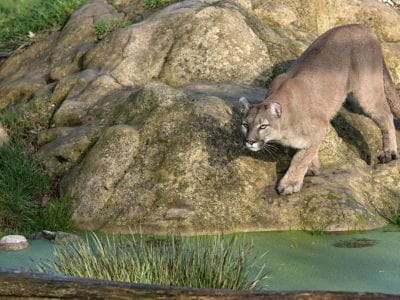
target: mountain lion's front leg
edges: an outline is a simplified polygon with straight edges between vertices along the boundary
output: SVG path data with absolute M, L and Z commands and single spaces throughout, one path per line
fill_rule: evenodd
M 314 142 L 311 147 L 304 149 L 299 150 L 293 157 L 289 168 L 284 176 L 280 181 L 277 190 L 280 195 L 287 195 L 299 192 L 303 184 L 303 181 L 310 164 L 318 157 L 318 152 L 321 141 L 319 138 L 318 142 Z
M 313 159 L 308 167 L 308 169 L 305 176 L 316 176 L 320 174 L 321 163 L 319 157 L 318 152 Z

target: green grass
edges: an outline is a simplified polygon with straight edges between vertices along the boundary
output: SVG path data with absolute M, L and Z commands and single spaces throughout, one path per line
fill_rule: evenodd
M 38 164 L 33 160 L 29 149 L 29 145 L 24 141 L 13 141 L 10 145 L 0 148 L 0 231 L 6 233 L 30 234 L 45 229 L 53 231 L 67 231 L 71 229 L 70 221 L 71 215 L 71 199 L 67 197 L 52 199 L 46 205 L 42 207 L 42 199 L 50 194 L 53 184 L 51 180 Z
M 400 199 L 396 199 L 395 201 L 389 199 L 386 194 L 381 196 L 380 201 L 383 204 L 379 207 L 374 207 L 375 211 L 377 212 L 379 216 L 386 220 L 388 223 L 393 225 L 400 226 Z M 364 191 L 362 196 L 366 199 L 370 199 L 372 197 L 371 196 L 368 192 Z
M 49 190 L 51 184 L 50 180 L 31 159 L 25 143 L 21 142 L 14 142 L 8 146 L 0 148 L 0 225 L 1 231 L 7 232 L 8 231 L 24 233 L 29 233 L 34 231 L 38 228 L 39 222 L 39 211 L 38 200 L 42 194 Z
M 249 255 L 252 244 L 238 244 L 236 238 L 226 238 L 222 235 L 211 237 L 200 236 L 192 237 L 169 236 L 161 238 L 148 239 L 141 235 L 137 236 L 132 234 L 127 236 L 108 236 L 100 238 L 94 233 L 85 241 L 57 246 L 55 250 L 55 260 L 42 263 L 37 267 L 43 272 L 56 272 L 66 275 L 109 280 L 201 288 L 218 288 L 240 290 L 255 289 L 263 284 L 267 277 L 264 267 L 255 266 L 255 258 Z M 258 274 L 255 278 L 251 279 L 249 274 L 250 268 L 257 268 Z
M 44 229 L 52 231 L 69 231 L 72 229 L 71 222 L 72 213 L 71 206 L 72 198 L 64 196 L 53 200 L 48 203 L 43 212 L 40 219 L 40 225 L 41 229 Z
M 395 225 L 400 226 L 400 204 L 395 205 L 387 206 L 385 209 L 385 214 L 384 216 L 387 221 L 391 224 Z
M 154 9 L 163 7 L 168 5 L 171 1 L 172 0 L 146 0 L 146 7 L 149 9 Z
M 27 33 L 31 32 L 36 33 L 44 31 L 55 31 L 60 29 L 67 21 L 72 13 L 81 5 L 86 1 L 84 0 L 0 0 L 0 52 L 9 52 L 23 45 L 29 44 L 30 40 Z
M 94 26 L 96 34 L 98 39 L 102 39 L 103 38 L 109 33 L 119 28 L 123 28 L 129 25 L 131 23 L 130 22 L 126 20 L 121 20 L 112 19 L 108 20 L 105 20 L 98 23 Z
M 55 107 L 51 104 L 50 98 L 43 97 L 32 99 L 29 103 L 25 103 L 3 111 L 0 115 L 0 121 L 9 133 L 11 140 L 8 145 L 0 148 L 0 232 L 28 234 L 44 229 L 53 230 L 66 230 L 70 229 L 69 220 L 71 216 L 70 200 L 66 198 L 51 200 L 45 207 L 42 200 L 52 194 L 53 183 L 41 167 L 34 161 L 32 154 L 37 148 L 36 141 L 38 131 L 48 127 L 49 120 Z
M 38 131 L 48 127 L 50 119 L 54 111 L 55 107 L 51 101 L 51 97 L 37 97 L 26 103 L 11 107 L 3 111 L 0 115 L 0 121 L 7 129 L 13 141 L 19 141 L 23 140 L 28 143 L 35 143 Z
M 394 215 L 393 214 L 390 220 L 390 223 L 395 225 L 400 226 L 400 209 L 398 209 Z

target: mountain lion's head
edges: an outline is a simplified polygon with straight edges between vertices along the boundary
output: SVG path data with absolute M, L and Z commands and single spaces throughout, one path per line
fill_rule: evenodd
M 264 148 L 267 143 L 272 141 L 276 141 L 281 138 L 280 129 L 282 110 L 281 105 L 278 103 L 272 102 L 265 104 L 254 105 L 250 104 L 246 98 L 241 97 L 239 101 L 240 105 L 240 109 L 244 116 L 241 127 L 244 135 L 244 144 L 250 151 L 258 151 Z

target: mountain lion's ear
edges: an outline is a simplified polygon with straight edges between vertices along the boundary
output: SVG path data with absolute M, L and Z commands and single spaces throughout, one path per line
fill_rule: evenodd
M 244 114 L 246 114 L 252 107 L 252 103 L 251 105 L 245 97 L 241 97 L 239 100 L 240 107 L 240 111 Z
M 272 115 L 278 118 L 280 118 L 282 114 L 282 108 L 280 104 L 275 102 L 270 102 L 272 103 L 268 103 L 265 107 Z

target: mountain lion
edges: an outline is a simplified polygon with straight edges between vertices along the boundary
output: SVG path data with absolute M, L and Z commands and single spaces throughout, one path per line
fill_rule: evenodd
M 285 195 L 295 193 L 301 189 L 305 175 L 315 175 L 319 173 L 320 163 L 318 155 L 319 147 L 326 133 L 330 121 L 337 113 L 344 102 L 348 93 L 352 93 L 366 114 L 370 116 L 380 128 L 383 136 L 383 150 L 377 157 L 382 164 L 398 158 L 397 147 L 393 117 L 400 118 L 400 100 L 384 61 L 379 41 L 373 32 L 366 26 L 355 24 L 336 27 L 319 36 L 294 63 L 287 72 L 276 77 L 272 83 L 267 98 L 259 104 L 253 106 L 243 97 L 239 99 L 241 110 L 245 115 L 242 124 L 242 130 L 245 136 L 244 143 L 247 148 L 253 151 L 260 151 L 269 142 L 275 142 L 298 149 L 292 160 L 289 168 L 277 186 L 278 194 Z

